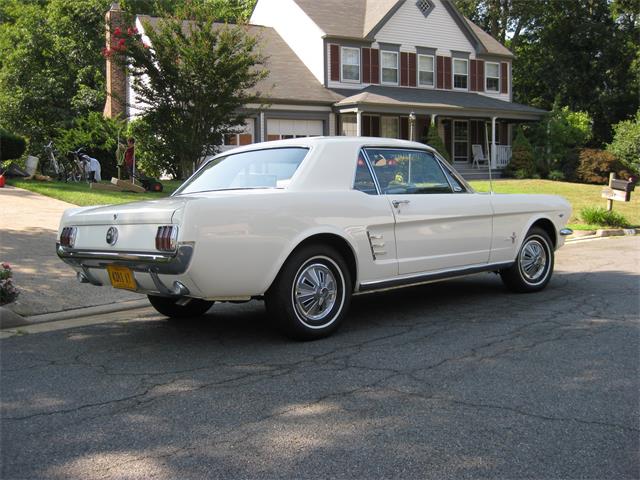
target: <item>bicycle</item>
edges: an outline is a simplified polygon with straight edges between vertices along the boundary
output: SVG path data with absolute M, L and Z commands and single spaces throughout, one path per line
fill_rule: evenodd
M 87 156 L 83 151 L 83 147 L 81 147 L 75 151 L 68 152 L 73 156 L 72 166 L 69 173 L 68 177 L 72 182 L 88 181 L 87 170 L 87 161 L 83 158 Z
M 62 163 L 57 160 L 55 149 L 53 145 L 53 141 L 51 141 L 46 145 L 44 147 L 45 155 L 46 159 L 41 166 L 41 170 L 42 174 L 53 178 L 60 181 L 67 181 L 67 177 L 64 166 Z

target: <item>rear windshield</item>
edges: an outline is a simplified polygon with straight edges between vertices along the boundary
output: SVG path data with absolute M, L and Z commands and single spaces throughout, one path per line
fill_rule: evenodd
M 268 188 L 286 188 L 295 172 L 308 152 L 308 148 L 294 147 L 248 151 L 218 158 L 209 162 L 177 190 L 174 195 L 203 192 L 204 191 Z

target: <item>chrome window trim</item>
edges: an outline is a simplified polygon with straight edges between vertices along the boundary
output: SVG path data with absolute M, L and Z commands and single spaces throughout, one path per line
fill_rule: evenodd
M 391 147 L 370 145 L 372 146 L 365 146 L 361 147 L 368 161 L 370 159 L 366 150 L 370 148 L 380 150 L 401 150 L 413 152 L 420 152 L 433 155 L 434 159 L 441 169 L 443 169 L 441 162 L 441 158 L 435 150 L 405 147 Z M 383 194 L 377 178 L 375 174 L 375 170 L 370 166 L 377 188 L 381 195 Z M 451 190 L 449 193 L 464 193 L 462 192 L 454 192 L 453 188 L 445 172 L 443 170 L 443 174 Z M 460 183 L 467 189 L 465 193 L 469 193 L 468 185 L 465 181 Z M 454 177 L 459 180 L 459 178 L 456 174 Z M 415 194 L 406 194 L 409 195 L 417 195 Z M 422 194 L 425 195 L 432 195 L 430 194 Z M 388 195 L 385 192 L 384 195 Z

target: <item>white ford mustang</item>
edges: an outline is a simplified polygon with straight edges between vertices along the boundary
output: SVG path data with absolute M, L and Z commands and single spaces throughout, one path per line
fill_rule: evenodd
M 58 256 L 76 270 L 79 280 L 97 285 L 109 285 L 146 294 L 157 311 L 171 317 L 198 316 L 207 311 L 215 301 L 242 301 L 264 297 L 269 311 L 285 334 L 298 339 L 313 339 L 332 334 L 344 320 L 353 294 L 435 281 L 485 271 L 498 271 L 507 287 L 517 292 L 534 292 L 544 288 L 552 276 L 555 251 L 571 231 L 565 227 L 572 208 L 564 198 L 544 195 L 506 195 L 477 193 L 431 148 L 419 143 L 379 138 L 317 137 L 256 144 L 228 151 L 207 161 L 172 196 L 165 199 L 110 206 L 68 209 L 61 219 L 57 248 Z

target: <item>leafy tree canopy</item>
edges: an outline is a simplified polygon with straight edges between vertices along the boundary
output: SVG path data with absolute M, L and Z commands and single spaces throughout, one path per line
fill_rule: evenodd
M 133 88 L 144 111 L 143 117 L 147 125 L 152 125 L 155 137 L 172 158 L 182 177 L 189 175 L 193 167 L 203 156 L 215 153 L 216 146 L 222 143 L 223 136 L 243 124 L 245 119 L 244 106 L 258 101 L 258 96 L 254 89 L 259 81 L 267 75 L 262 67 L 263 60 L 256 47 L 258 41 L 239 26 L 215 24 L 215 19 L 205 10 L 195 9 L 190 11 L 189 21 L 183 21 L 182 17 L 165 17 L 153 26 L 149 22 L 144 26 L 151 45 L 144 44 L 140 34 L 130 29 L 114 40 L 116 47 L 111 53 L 129 66 L 133 81 Z

